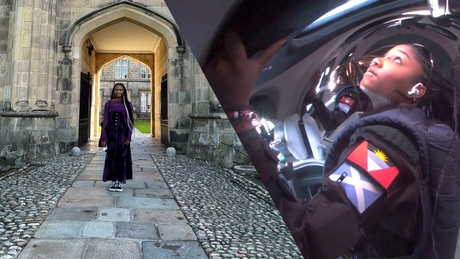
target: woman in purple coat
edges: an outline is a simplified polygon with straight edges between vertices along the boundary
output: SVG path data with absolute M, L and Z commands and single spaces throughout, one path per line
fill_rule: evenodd
M 122 191 L 127 179 L 132 179 L 132 163 L 130 145 L 133 127 L 133 110 L 132 105 L 127 98 L 125 86 L 121 83 L 116 83 L 112 90 L 111 99 L 105 103 L 102 128 L 101 141 L 102 147 L 107 147 L 103 176 L 103 182 L 112 181 L 109 191 Z

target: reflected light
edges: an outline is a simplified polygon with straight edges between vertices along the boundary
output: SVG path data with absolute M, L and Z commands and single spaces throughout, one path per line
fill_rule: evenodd
M 322 16 L 313 23 L 312 22 L 312 26 L 314 23 L 320 23 L 321 21 L 326 19 L 332 16 L 337 15 L 348 10 L 353 8 L 354 7 L 366 2 L 371 2 L 367 0 L 350 0 L 350 1 L 330 11 Z
M 261 127 L 262 125 L 268 133 L 269 132 L 275 127 L 274 123 L 271 122 L 271 121 L 264 119 L 266 118 L 261 118 L 260 123 Z M 253 125 L 258 126 L 256 125 L 260 125 L 259 124 L 254 124 L 254 120 L 253 122 Z
M 412 16 L 408 16 L 406 17 L 399 18 L 391 20 L 390 20 L 384 23 L 384 24 L 388 24 L 395 23 L 399 25 L 401 24 L 401 21 L 415 18 Z
M 262 138 L 272 141 L 273 139 L 273 130 L 275 127 L 274 123 L 273 123 L 270 121 L 263 118 L 261 118 L 260 121 L 253 120 L 252 123 L 255 127 L 255 128 L 258 133 L 258 134 L 262 136 Z
M 328 84 L 328 87 L 332 93 L 333 92 L 336 90 L 337 84 L 331 80 L 330 80 Z
M 426 15 L 430 15 L 430 11 L 428 10 L 421 10 L 417 11 L 413 11 L 402 13 L 402 15 L 420 15 L 424 16 Z
M 428 4 L 430 9 L 430 13 L 432 17 L 436 18 L 438 17 L 454 15 L 458 14 L 459 10 L 458 9 L 458 0 L 428 0 Z

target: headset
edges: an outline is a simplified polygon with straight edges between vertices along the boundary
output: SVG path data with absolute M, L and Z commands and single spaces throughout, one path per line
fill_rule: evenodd
M 411 90 L 406 93 L 410 96 L 414 95 L 418 95 L 420 92 L 421 91 L 417 88 L 423 86 L 423 84 L 421 83 L 417 83 L 417 84 L 413 86 Z
M 417 88 L 423 86 L 423 84 L 419 82 L 420 83 L 415 84 L 412 88 L 412 89 L 407 92 L 407 95 L 402 92 L 399 90 L 395 88 L 390 94 L 389 98 L 390 100 L 391 103 L 391 94 L 395 91 L 402 96 L 411 100 L 414 102 L 415 102 L 416 98 L 413 98 L 420 94 L 420 90 Z

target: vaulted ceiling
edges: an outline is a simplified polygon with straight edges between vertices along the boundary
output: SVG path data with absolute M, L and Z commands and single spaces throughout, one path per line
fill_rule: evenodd
M 161 39 L 158 35 L 149 30 L 129 21 L 120 21 L 104 28 L 93 34 L 90 38 L 96 52 L 101 53 L 153 53 L 157 45 Z

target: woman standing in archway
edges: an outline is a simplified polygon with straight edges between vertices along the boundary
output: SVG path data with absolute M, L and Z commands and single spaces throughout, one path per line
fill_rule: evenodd
M 105 162 L 103 173 L 103 181 L 112 181 L 109 191 L 123 191 L 123 184 L 125 184 L 127 179 L 132 179 L 133 174 L 132 167 L 132 163 L 130 145 L 133 128 L 133 109 L 132 104 L 128 101 L 126 93 L 127 93 L 125 86 L 121 83 L 116 83 L 112 90 L 111 99 L 105 103 L 101 139 L 102 146 L 107 147 Z

